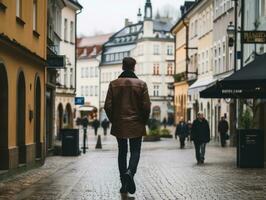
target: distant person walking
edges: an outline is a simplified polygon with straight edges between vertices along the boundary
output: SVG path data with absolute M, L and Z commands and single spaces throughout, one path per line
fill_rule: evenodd
M 167 123 L 167 120 L 164 116 L 163 123 L 163 125 L 166 130 Z
M 182 150 L 185 146 L 185 140 L 187 136 L 188 138 L 188 126 L 185 122 L 183 118 L 182 117 L 178 125 L 176 127 L 175 136 L 176 140 L 178 135 L 180 143 L 180 147 Z
M 102 121 L 101 125 L 104 131 L 104 135 L 106 136 L 107 134 L 107 130 L 109 127 L 109 122 L 106 118 Z
M 224 147 L 226 146 L 226 141 L 228 138 L 227 139 L 228 133 L 228 128 L 229 130 L 228 122 L 226 121 L 224 116 L 222 116 L 220 121 L 219 122 L 218 126 L 218 130 L 220 134 L 220 136 L 221 146 Z
M 208 121 L 205 119 L 202 113 L 198 113 L 197 118 L 193 123 L 192 126 L 192 139 L 194 142 L 196 155 L 197 163 L 199 164 L 203 164 L 205 159 L 205 155 L 206 145 L 210 140 L 210 130 Z
M 81 121 L 81 124 L 83 128 L 84 132 L 86 131 L 89 124 L 89 121 L 87 116 L 84 116 Z
M 121 193 L 135 193 L 136 188 L 134 180 L 134 176 L 136 172 L 140 157 L 142 136 L 146 135 L 146 130 L 145 126 L 149 118 L 151 104 L 146 83 L 138 79 L 134 72 L 136 61 L 130 57 L 123 58 L 123 72 L 118 78 L 110 83 L 104 107 L 107 115 L 112 125 L 111 130 L 111 134 L 117 138 L 118 146 L 118 163 L 121 182 L 122 186 L 120 190 Z M 130 145 L 130 158 L 128 166 L 127 164 L 127 158 L 128 140 Z
M 98 119 L 97 118 L 92 122 L 92 126 L 94 129 L 95 136 L 97 136 L 97 132 L 100 125 L 100 123 Z

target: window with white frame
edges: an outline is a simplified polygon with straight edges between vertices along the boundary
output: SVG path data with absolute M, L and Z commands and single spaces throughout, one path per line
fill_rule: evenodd
M 260 0 L 259 6 L 260 8 L 260 16 L 262 17 L 266 16 L 266 0 Z
M 68 21 L 65 17 L 64 22 L 64 40 L 67 41 L 68 33 Z
M 92 96 L 93 96 L 93 88 L 94 90 L 93 86 L 90 86 L 90 88 L 89 95 Z
M 94 86 L 94 96 L 98 96 L 98 86 Z
M 22 18 L 22 0 L 16 0 L 16 15 L 17 17 Z
M 84 96 L 84 86 L 81 86 L 81 90 L 80 95 L 83 96 Z
M 75 35 L 74 30 L 74 23 L 72 20 L 70 23 L 70 42 L 74 43 L 74 37 L 75 39 L 74 33 Z
M 173 55 L 173 46 L 171 45 L 167 45 L 167 55 Z
M 160 54 L 159 50 L 159 46 L 160 45 L 156 44 L 155 43 L 154 47 L 153 51 L 154 49 L 153 54 L 155 55 L 159 55 Z
M 37 8 L 37 0 L 33 0 L 33 30 L 36 31 L 37 31 L 37 15 L 38 17 Z
M 159 94 L 160 86 L 158 84 L 154 84 L 153 89 L 153 95 L 155 96 L 159 96 Z
M 85 88 L 85 96 L 87 97 L 89 94 L 89 87 L 87 85 Z

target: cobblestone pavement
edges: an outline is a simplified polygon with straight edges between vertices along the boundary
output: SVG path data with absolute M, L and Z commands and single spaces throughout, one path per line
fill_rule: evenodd
M 111 137 L 103 138 L 104 150 L 95 150 L 93 142 L 88 143 L 92 146 L 87 154 L 77 157 L 53 157 L 47 158 L 45 165 L 40 168 L 32 170 L 0 182 L 0 199 L 15 199 L 19 200 L 23 199 L 36 200 L 59 200 L 63 199 L 70 200 L 120 200 L 118 199 L 155 200 L 193 199 L 197 200 L 206 199 L 214 200 L 215 199 L 241 200 L 266 199 L 266 169 L 237 169 L 235 165 L 235 149 L 231 148 L 222 148 L 211 145 L 207 146 L 206 164 L 199 166 L 195 164 L 194 150 L 190 144 L 186 149 L 182 150 L 178 148 L 178 142 L 171 139 L 166 139 L 160 142 L 143 144 L 143 149 L 138 171 L 135 177 L 137 188 L 136 194 L 126 197 L 119 194 L 120 183 L 118 174 L 115 145 L 115 140 Z M 91 140 L 96 141 L 91 136 Z

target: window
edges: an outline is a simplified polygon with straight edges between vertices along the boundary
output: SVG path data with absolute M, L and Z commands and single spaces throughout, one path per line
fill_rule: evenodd
M 173 46 L 172 45 L 168 45 L 167 48 L 167 55 L 173 55 Z
M 68 22 L 66 18 L 64 20 L 64 40 L 67 41 L 67 37 L 68 35 L 67 36 L 68 28 L 68 23 L 67 25 Z
M 114 61 L 114 54 L 112 54 L 111 53 L 110 58 L 111 56 L 110 61 Z
M 85 91 L 85 96 L 88 96 L 89 94 L 89 87 L 87 85 Z
M 70 86 L 73 87 L 73 69 L 71 67 L 70 72 Z
M 155 96 L 159 96 L 159 85 L 155 84 L 157 85 L 154 85 L 153 90 L 153 95 Z
M 84 86 L 81 86 L 80 91 L 80 96 L 84 96 Z
M 90 86 L 90 93 L 89 91 L 90 96 L 93 96 L 93 86 Z
M 83 77 L 88 78 L 89 76 L 89 70 L 87 66 L 85 69 L 85 76 Z
M 95 77 L 98 77 L 98 67 L 95 67 Z
M 98 86 L 95 86 L 95 96 L 98 96 Z
M 16 0 L 16 15 L 17 17 L 22 18 L 22 0 Z
M 64 85 L 67 86 L 67 69 L 65 69 L 64 72 Z
M 72 20 L 70 23 L 70 42 L 74 43 L 74 23 Z
M 153 75 L 159 75 L 159 64 L 153 64 Z
M 154 45 L 154 55 L 159 55 L 160 54 L 159 51 L 159 45 Z
M 106 61 L 109 62 L 110 60 L 110 55 L 108 53 L 106 56 Z
M 90 77 L 93 77 L 94 76 L 93 71 L 93 67 L 90 67 Z
M 173 75 L 173 64 L 172 63 L 168 63 L 167 70 L 167 75 Z
M 266 0 L 260 0 L 260 16 L 266 16 Z
M 37 0 L 33 0 L 33 30 L 36 31 L 37 31 L 37 15 L 38 17 L 37 8 Z

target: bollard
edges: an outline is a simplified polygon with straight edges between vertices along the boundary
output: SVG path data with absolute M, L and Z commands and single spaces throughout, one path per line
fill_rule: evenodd
M 98 137 L 95 149 L 102 149 L 101 136 L 102 135 L 98 135 Z

